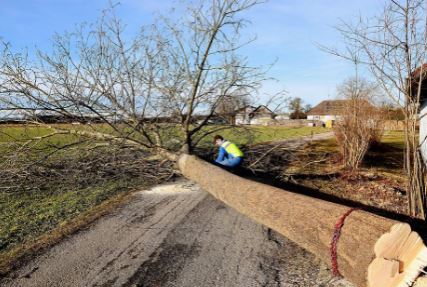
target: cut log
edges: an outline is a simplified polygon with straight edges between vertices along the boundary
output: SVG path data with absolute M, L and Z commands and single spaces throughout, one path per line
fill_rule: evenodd
M 419 275 L 421 270 L 427 265 L 427 249 L 419 235 L 415 232 L 413 232 L 408 224 L 400 223 L 395 225 L 391 228 L 390 232 L 385 234 L 380 237 L 375 246 L 375 254 L 377 258 L 371 264 L 368 270 L 370 286 L 411 286 L 412 284 Z M 391 273 L 385 273 L 382 279 L 371 275 L 382 269 L 386 269 L 393 264 L 393 268 Z M 380 285 L 376 280 L 384 280 L 389 283 L 386 285 Z M 396 262 L 398 266 L 397 270 L 394 269 Z
M 220 168 L 210 164 L 194 156 L 182 155 L 178 162 L 180 170 L 184 176 L 196 182 L 205 190 L 223 202 L 256 221 L 280 233 L 314 254 L 331 266 L 331 241 L 334 235 L 336 222 L 349 211 L 349 207 L 294 193 L 239 177 Z M 409 225 L 404 224 L 360 210 L 355 210 L 345 220 L 337 245 L 337 260 L 339 273 L 358 286 L 381 287 L 408 286 L 403 284 L 413 283 L 420 272 L 427 264 L 426 248 L 418 234 L 412 231 Z
M 390 286 L 399 274 L 399 261 L 393 260 L 389 260 L 382 258 L 375 258 L 369 267 L 368 272 L 368 278 L 369 286 Z
M 423 276 L 423 277 L 418 278 L 414 286 L 415 287 L 427 287 L 427 276 Z

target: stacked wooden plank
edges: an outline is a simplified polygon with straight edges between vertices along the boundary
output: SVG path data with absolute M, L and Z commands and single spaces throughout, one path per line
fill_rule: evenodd
M 423 242 L 416 232 L 412 231 L 409 225 L 375 215 L 364 211 L 358 210 L 349 213 L 349 207 L 294 193 L 239 177 L 194 156 L 182 155 L 179 160 L 179 168 L 184 176 L 196 182 L 204 189 L 223 202 L 258 222 L 280 233 L 316 255 L 327 263 L 331 265 L 331 242 L 334 235 L 337 231 L 335 226 L 338 220 L 344 220 L 343 214 L 348 214 L 342 227 L 337 244 L 337 267 L 341 275 L 359 286 L 379 287 L 404 286 L 410 286 L 419 275 L 421 269 L 427 266 L 427 249 Z

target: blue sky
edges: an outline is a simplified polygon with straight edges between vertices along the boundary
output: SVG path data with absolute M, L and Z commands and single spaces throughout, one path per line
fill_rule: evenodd
M 316 47 L 315 43 L 331 46 L 340 46 L 340 38 L 334 28 L 342 19 L 347 21 L 359 16 L 371 17 L 380 11 L 384 0 L 361 0 L 357 1 L 333 0 L 271 0 L 266 3 L 255 7 L 243 15 L 253 23 L 247 27 L 247 33 L 257 34 L 257 40 L 241 51 L 253 65 L 263 65 L 271 63 L 277 59 L 275 66 L 270 70 L 270 76 L 277 78 L 277 82 L 266 83 L 260 91 L 261 95 L 273 92 L 282 88 L 286 89 L 291 97 L 301 97 L 304 101 L 313 105 L 324 99 L 335 97 L 336 85 L 355 72 L 351 64 L 323 52 Z M 108 6 L 108 0 L 0 0 L 0 37 L 12 44 L 15 49 L 38 47 L 42 49 L 48 49 L 50 39 L 55 32 L 71 31 L 80 22 L 94 22 L 102 10 Z M 117 12 L 130 31 L 135 31 L 139 26 L 152 22 L 154 14 L 163 12 L 181 3 L 173 0 L 122 0 Z

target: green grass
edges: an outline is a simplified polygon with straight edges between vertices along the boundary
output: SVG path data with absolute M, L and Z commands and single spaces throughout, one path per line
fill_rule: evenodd
M 113 180 L 84 188 L 74 188 L 70 186 L 59 188 L 54 186 L 36 192 L 30 191 L 14 192 L 8 193 L 0 191 L 0 277 L 7 272 L 18 262 L 44 247 L 57 242 L 108 211 L 133 189 L 154 185 L 153 181 L 141 178 L 121 180 Z
M 272 126 L 247 126 L 239 127 L 232 127 L 234 128 L 218 131 L 211 134 L 202 140 L 200 144 L 203 147 L 212 146 L 212 138 L 217 134 L 222 135 L 226 139 L 231 141 L 239 145 L 250 145 L 288 139 L 297 137 L 326 132 L 330 131 L 329 129 L 318 127 L 294 127 Z M 218 127 L 214 127 L 206 127 L 203 132 L 205 132 Z
M 320 127 L 301 127 L 263 126 L 247 126 L 241 127 L 237 126 L 218 131 L 207 136 L 200 141 L 199 146 L 207 146 L 212 143 L 212 139 L 215 134 L 220 134 L 229 140 L 241 145 L 247 145 L 296 137 L 325 132 L 330 130 Z M 32 138 L 45 136 L 53 132 L 53 130 L 45 127 L 9 125 L 11 126 L 0 126 L 0 152 L 8 152 L 11 147 L 11 143 L 18 145 L 22 144 Z M 83 138 L 76 135 L 65 135 L 61 134 L 35 141 L 30 145 L 36 150 L 45 152 L 49 152 L 55 147 L 61 146 L 75 142 Z M 161 135 L 164 143 L 174 149 L 179 149 L 183 139 L 180 130 L 176 127 L 165 126 L 161 131 Z M 89 126 L 73 126 L 62 124 L 56 126 L 81 130 L 85 130 L 103 132 L 113 134 L 113 130 L 108 126 L 100 124 Z M 221 129 L 222 126 L 210 125 L 202 129 L 199 134 L 216 129 Z
M 253 140 L 251 143 L 246 136 L 245 138 L 241 133 L 224 134 L 224 137 L 226 137 L 230 140 L 235 142 L 239 144 L 247 144 L 249 143 L 254 144 L 285 139 L 293 138 L 301 136 L 305 136 L 313 134 L 325 132 L 330 130 L 320 127 L 304 127 L 298 128 L 275 126 L 270 127 L 251 127 L 250 129 L 253 134 Z
M 404 132 L 402 131 L 389 131 L 385 133 L 381 141 L 382 143 L 395 148 L 401 149 L 403 150 L 405 145 L 404 138 Z
M 47 127 L 29 126 L 23 126 L 13 125 L 1 126 L 0 124 L 0 153 L 8 153 L 24 145 L 30 152 L 33 156 L 37 153 L 48 153 L 57 147 L 63 146 L 78 141 L 82 138 L 76 135 L 68 135 L 64 134 L 56 135 L 50 137 L 37 139 L 37 137 L 42 137 L 51 134 L 55 131 Z M 61 127 L 65 125 L 57 125 Z
M 126 190 L 126 184 L 118 182 L 107 182 L 105 184 L 84 189 L 57 189 L 53 188 L 36 192 L 27 191 L 23 192 L 0 193 L 0 250 L 6 251 L 12 248 L 18 244 L 36 237 L 50 230 L 63 221 L 76 216 L 80 213 L 125 190 Z

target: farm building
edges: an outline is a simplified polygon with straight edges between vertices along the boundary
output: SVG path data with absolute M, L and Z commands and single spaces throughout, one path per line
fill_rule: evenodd
M 345 111 L 348 107 L 353 106 L 355 102 L 351 100 L 324 100 L 316 106 L 310 110 L 307 114 L 307 120 L 312 121 L 310 122 L 318 121 L 322 122 L 324 126 L 331 127 L 336 122 Z M 358 108 L 366 109 L 375 108 L 369 101 L 365 100 L 361 100 L 357 101 Z
M 315 120 L 323 122 L 325 124 L 328 122 L 333 122 L 337 120 L 342 112 L 346 104 L 347 100 L 325 100 L 320 103 L 311 109 L 307 114 L 307 120 L 315 121 Z
M 255 107 L 248 105 L 236 111 L 235 118 L 235 124 L 240 125 L 250 124 L 255 125 L 264 125 L 268 124 L 272 122 L 275 116 L 275 114 L 269 109 L 266 106 L 262 105 Z

